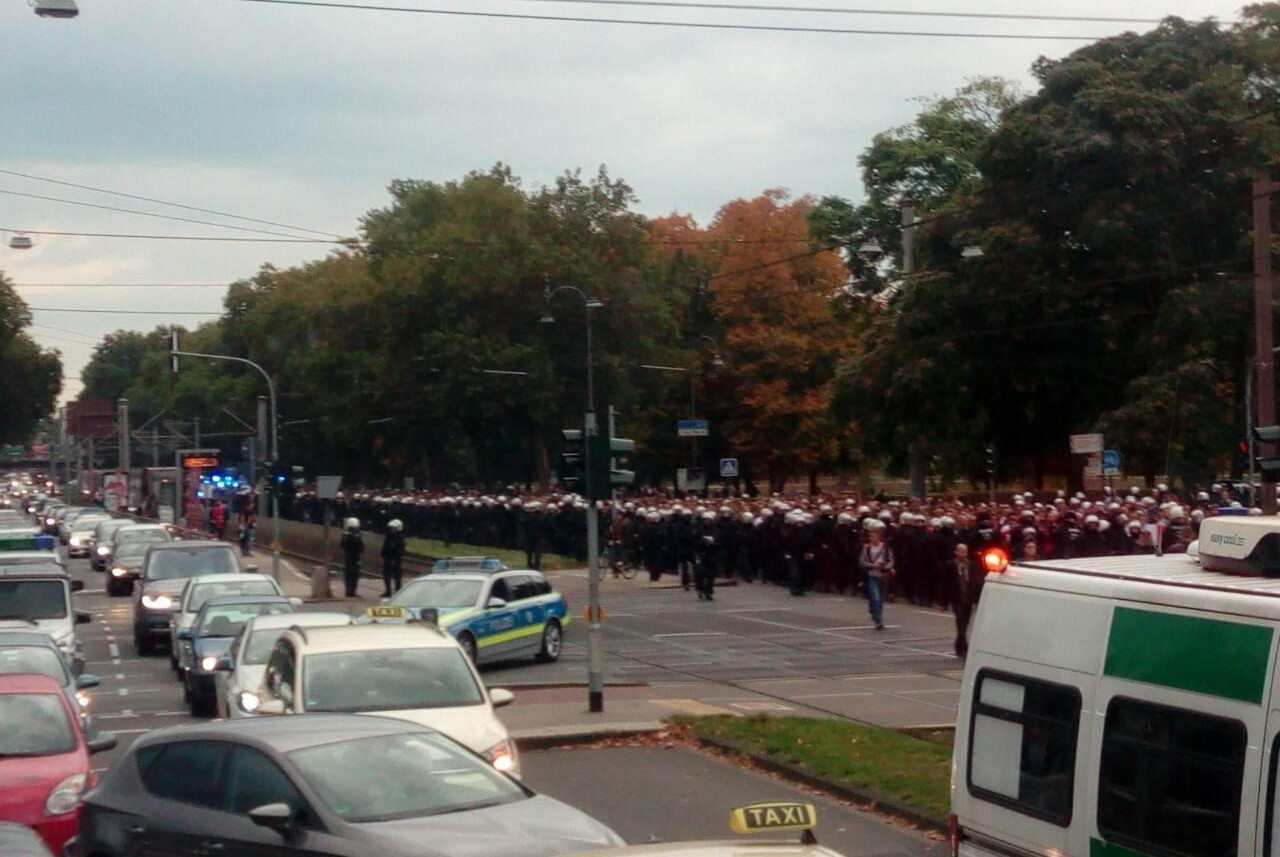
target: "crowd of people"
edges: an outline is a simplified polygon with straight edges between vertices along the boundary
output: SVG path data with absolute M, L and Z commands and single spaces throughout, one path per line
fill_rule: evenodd
M 1183 552 L 1195 538 L 1202 519 L 1232 505 L 1241 514 L 1260 514 L 1260 510 L 1243 508 L 1230 486 L 1214 485 L 1183 498 L 1161 485 L 1152 488 L 1106 489 L 1096 495 L 1022 492 L 989 503 L 957 500 L 865 500 L 853 495 L 704 499 L 652 493 L 599 503 L 600 542 L 615 573 L 623 564 L 644 569 L 654 581 L 669 573 L 704 599 L 713 599 L 716 579 L 779 584 L 797 598 L 812 590 L 865 596 L 875 627 L 883 628 L 883 603 L 896 601 L 954 611 L 966 619 L 981 590 L 983 553 L 998 547 L 1014 561 Z M 528 567 L 539 568 L 545 551 L 586 561 L 585 499 L 573 494 L 353 492 L 325 502 L 303 490 L 289 503 L 291 517 L 310 522 L 355 520 L 360 527 L 383 533 L 394 520 L 396 533 L 445 543 L 523 550 Z M 956 641 L 958 654 L 964 649 L 963 632 Z

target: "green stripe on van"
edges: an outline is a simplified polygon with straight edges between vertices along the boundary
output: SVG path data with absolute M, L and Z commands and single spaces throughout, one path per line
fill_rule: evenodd
M 1095 838 L 1090 838 L 1090 857 L 1149 857 L 1141 852 Z
M 1112 619 L 1104 671 L 1107 676 L 1170 687 L 1258 704 L 1262 701 L 1273 631 L 1266 627 L 1120 607 L 1116 607 Z

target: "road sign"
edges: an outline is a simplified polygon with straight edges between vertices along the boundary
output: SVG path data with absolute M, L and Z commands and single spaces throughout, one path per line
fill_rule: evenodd
M 316 489 L 316 495 L 317 499 L 336 499 L 343 477 L 330 475 L 331 476 L 317 476 Z
M 1104 444 L 1103 435 L 1099 433 L 1069 435 L 1070 450 L 1071 454 L 1093 454 L 1102 452 Z
M 678 437 L 705 437 L 709 435 L 709 422 L 706 420 L 680 420 L 677 424 L 677 433 Z
M 679 468 L 677 472 L 677 478 L 676 482 L 677 490 L 684 491 L 704 491 L 706 487 L 706 476 L 704 468 Z
M 725 458 L 720 460 L 720 474 L 722 478 L 737 478 L 739 475 L 739 463 L 737 458 Z
M 1100 453 L 1095 453 L 1088 456 L 1082 475 L 1086 477 L 1099 478 L 1103 476 L 1103 467 Z
M 1119 452 L 1114 450 L 1104 450 L 1102 453 L 1101 463 L 1104 476 L 1116 476 L 1120 474 L 1121 460 L 1121 456 Z

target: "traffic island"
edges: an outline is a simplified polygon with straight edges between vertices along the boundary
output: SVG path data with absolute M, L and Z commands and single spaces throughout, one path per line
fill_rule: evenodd
M 860 807 L 900 819 L 928 831 L 946 834 L 949 805 L 951 747 L 938 736 L 921 737 L 840 720 L 758 716 L 675 717 L 674 723 L 700 745 L 733 757 L 745 759 L 764 770 L 849 801 Z

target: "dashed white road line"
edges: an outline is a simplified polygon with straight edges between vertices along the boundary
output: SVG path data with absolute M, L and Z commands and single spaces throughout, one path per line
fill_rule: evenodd
M 119 659 L 120 655 L 118 644 L 113 642 L 108 645 L 109 652 L 112 658 L 115 659 Z M 118 660 L 114 662 L 119 662 Z

